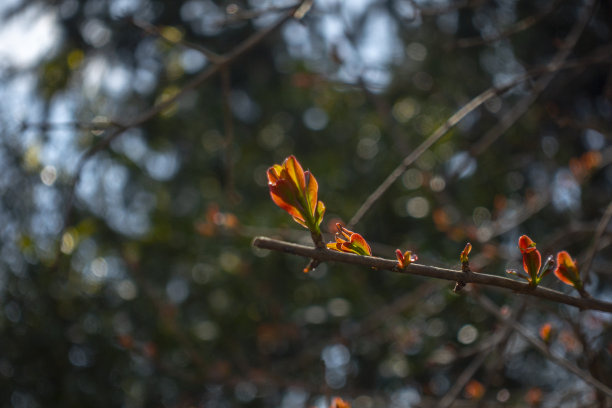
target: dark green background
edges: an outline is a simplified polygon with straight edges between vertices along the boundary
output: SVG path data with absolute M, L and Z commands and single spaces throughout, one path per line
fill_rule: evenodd
M 212 65 L 184 44 L 170 44 L 131 22 L 144 21 L 165 32 L 223 55 L 280 16 L 269 2 L 155 1 L 21 1 L 4 8 L 2 19 L 8 23 L 33 10 L 52 15 L 59 32 L 55 47 L 27 68 L 2 64 L 2 109 L 0 113 L 0 403 L 2 407 L 227 407 L 231 406 L 278 407 L 325 406 L 325 398 L 338 394 L 357 407 L 436 405 L 500 324 L 469 296 L 452 294 L 453 284 L 341 264 L 323 265 L 309 275 L 302 274 L 306 259 L 251 248 L 251 239 L 259 234 L 307 244 L 310 236 L 269 200 L 264 171 L 293 153 L 318 178 L 320 198 L 327 206 L 324 226 L 350 219 L 362 203 L 401 161 L 459 108 L 485 90 L 551 61 L 586 8 L 581 1 L 418 2 L 420 13 L 408 1 L 316 2 L 303 21 L 289 21 L 229 66 L 229 93 L 217 74 L 186 95 L 168 111 L 121 135 L 85 164 L 73 203 L 67 200 L 78 157 L 108 134 L 86 125 L 108 121 L 127 123 Z M 557 74 L 524 114 L 491 145 L 468 161 L 467 173 L 453 171 L 492 128 L 529 95 L 536 77 L 489 101 L 441 138 L 378 200 L 354 228 L 370 242 L 376 255 L 392 259 L 395 248 L 416 250 L 422 263 L 459 268 L 459 254 L 467 241 L 473 242 L 472 265 L 478 271 L 504 276 L 506 268 L 522 268 L 516 239 L 528 233 L 545 256 L 566 248 L 583 263 L 593 243 L 594 231 L 612 197 L 611 139 L 612 91 L 610 60 L 593 64 L 590 58 L 610 55 L 612 16 L 609 1 L 597 1 L 590 22 L 567 59 L 578 64 Z M 534 386 L 542 389 L 544 406 L 590 406 L 597 398 L 583 382 L 545 359 L 516 335 L 511 335 L 487 359 L 473 377 L 485 386 L 484 406 L 526 406 L 525 394 Z M 610 316 L 563 307 L 543 300 L 482 288 L 499 305 L 509 305 L 534 335 L 544 321 L 554 324 L 552 349 L 603 381 L 612 377 Z M 611 299 L 609 227 L 591 266 L 589 290 L 596 298 Z M 488 37 L 533 16 L 535 25 L 490 43 L 461 48 L 458 39 Z M 72 214 L 61 256 L 57 253 L 64 216 L 72 203 Z M 21 80 L 35 91 L 26 98 L 13 88 Z M 568 292 L 551 274 L 543 285 Z M 479 406 L 462 392 L 457 406 Z M 244 12 L 262 10 L 262 17 L 238 19 Z M 589 168 L 586 152 L 600 159 Z M 229 118 L 234 136 L 227 140 Z

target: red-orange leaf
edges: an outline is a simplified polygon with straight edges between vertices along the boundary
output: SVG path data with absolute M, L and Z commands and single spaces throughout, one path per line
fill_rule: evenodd
M 463 251 L 461 252 L 460 257 L 461 262 L 464 263 L 468 262 L 469 259 L 468 256 L 471 251 L 472 247 L 471 243 L 468 242 L 465 247 Z
M 307 202 L 308 204 L 308 209 L 310 213 L 314 217 L 316 209 L 318 196 L 318 184 L 314 176 L 308 171 L 305 172 L 306 182 L 306 190 L 305 188 Z
M 403 269 L 408 265 L 418 260 L 418 256 L 415 254 L 413 255 L 411 251 L 406 251 L 403 253 L 398 249 L 396 249 L 395 253 L 398 260 L 398 265 L 400 269 Z
M 345 228 L 338 222 L 336 226 L 338 230 L 335 237 L 335 242 L 326 244 L 328 248 L 334 250 L 344 252 L 370 256 L 371 254 L 371 249 L 369 245 L 361 235 Z
M 536 243 L 530 239 L 527 235 L 522 235 L 519 239 L 519 248 L 521 252 L 523 254 L 531 252 L 536 250 Z
M 334 398 L 330 406 L 330 408 L 351 408 L 351 405 L 342 399 L 338 397 Z
M 554 272 L 557 278 L 568 285 L 573 286 L 577 288 L 581 288 L 582 284 L 579 273 L 578 268 L 575 262 L 571 257 L 568 252 L 562 251 L 557 254 L 557 267 Z
M 316 236 L 320 236 L 320 231 L 319 226 L 322 220 L 325 209 L 324 204 L 318 200 L 318 184 L 314 176 L 308 171 L 304 172 L 303 168 L 294 156 L 288 156 L 281 165 L 276 164 L 269 168 L 267 172 L 268 184 L 272 200 L 281 208 L 290 214 L 296 222 L 310 230 Z
M 523 257 L 523 267 L 525 271 L 530 277 L 532 282 L 537 283 L 538 279 L 538 274 L 540 270 L 541 266 L 541 254 L 535 247 L 532 251 L 524 252 Z
M 283 168 L 287 171 L 289 178 L 293 181 L 300 191 L 305 191 L 306 187 L 305 175 L 302 167 L 295 157 L 296 156 L 290 155 L 283 163 Z
M 275 204 L 287 212 L 295 218 L 305 221 L 303 214 L 303 207 L 300 203 L 298 193 L 291 182 L 285 179 L 279 179 L 273 184 L 269 184 L 270 195 Z
M 552 336 L 552 327 L 551 323 L 546 323 L 541 326 L 540 325 L 539 333 L 540 337 L 544 342 L 549 343 Z

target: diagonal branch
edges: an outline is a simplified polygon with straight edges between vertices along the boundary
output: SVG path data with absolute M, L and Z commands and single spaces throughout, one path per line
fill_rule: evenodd
M 418 264 L 411 264 L 399 270 L 397 261 L 383 258 L 357 255 L 319 248 L 310 247 L 293 243 L 277 240 L 266 237 L 256 237 L 253 241 L 253 245 L 259 248 L 284 252 L 321 261 L 332 261 L 366 266 L 374 269 L 387 270 L 398 273 L 423 276 L 457 282 L 471 283 L 502 288 L 523 294 L 537 297 L 577 307 L 584 310 L 589 309 L 612 313 L 612 303 L 590 298 L 579 298 L 562 293 L 558 291 L 538 286 L 534 288 L 528 284 L 504 277 L 480 273 L 471 273 L 467 274 L 461 271 Z
M 589 58 L 573 61 L 553 62 L 533 69 L 504 85 L 497 87 L 491 87 L 475 97 L 459 109 L 429 136 L 425 141 L 409 154 L 367 198 L 348 223 L 349 228 L 357 224 L 372 206 L 389 188 L 417 159 L 468 115 L 493 97 L 504 93 L 535 76 L 545 74 L 547 78 L 552 73 L 565 69 L 571 69 L 589 64 L 606 63 L 612 62 L 609 55 L 609 46 Z M 483 138 L 482 144 L 489 143 L 489 139 Z M 470 152 L 473 156 L 480 151 Z
M 549 84 L 558 72 L 563 68 L 566 61 L 588 23 L 596 5 L 596 0 L 586 0 L 582 13 L 565 40 L 561 49 L 547 66 L 548 73 L 539 78 L 535 84 L 531 93 L 524 97 L 509 113 L 505 115 L 499 123 L 487 133 L 479 143 L 471 149 L 471 155 L 478 155 L 483 151 L 520 118 Z M 500 88 L 492 87 L 474 98 L 455 113 L 408 156 L 401 163 L 376 189 L 365 201 L 348 223 L 348 227 L 354 226 L 372 206 L 404 172 L 415 161 L 436 142 L 465 117 L 481 105 L 493 97 L 506 91 L 530 78 L 534 73 L 529 73 Z
M 76 191 L 76 187 L 79 182 L 83 167 L 92 157 L 109 146 L 111 142 L 121 135 L 127 130 L 141 125 L 150 120 L 176 102 L 192 90 L 198 87 L 215 74 L 219 73 L 281 26 L 287 21 L 293 18 L 301 19 L 307 11 L 312 2 L 308 0 L 303 0 L 283 14 L 275 23 L 255 33 L 227 53 L 216 57 L 213 65 L 202 72 L 182 87 L 179 92 L 155 105 L 128 122 L 124 123 L 118 123 L 113 130 L 109 130 L 103 138 L 93 145 L 82 155 L 77 164 L 74 177 L 69 187 L 64 224 L 64 229 L 69 225 Z
M 600 241 L 612 217 L 612 203 L 610 203 L 606 209 L 604 214 L 601 219 L 597 227 L 596 231 L 594 235 L 593 242 L 590 248 L 585 262 L 583 268 L 583 280 L 586 285 L 589 281 L 589 272 L 591 268 L 592 263 L 596 253 L 599 249 Z
M 477 37 L 461 38 L 456 41 L 455 46 L 459 48 L 466 48 L 481 45 L 489 44 L 511 36 L 525 30 L 530 28 L 549 15 L 559 6 L 560 0 L 555 0 L 549 4 L 546 8 L 537 14 L 530 15 L 524 19 L 517 22 L 505 30 L 491 36 L 483 37 L 479 36 Z
M 578 40 L 581 36 L 591 17 L 597 3 L 597 0 L 586 0 L 580 16 L 565 39 L 561 48 L 551 61 L 550 65 L 557 68 L 537 80 L 534 84 L 531 92 L 524 96 L 511 110 L 506 113 L 498 123 L 485 134 L 481 140 L 472 147 L 471 152 L 473 156 L 482 154 L 493 143 L 520 119 L 548 86 L 554 78 L 573 50 Z
M 476 357 L 472 359 L 468 366 L 467 365 L 457 379 L 454 381 L 452 386 L 440 401 L 438 405 L 439 408 L 450 408 L 459 395 L 461 391 L 484 363 L 489 355 L 497 349 L 504 347 L 508 340 L 512 330 L 511 326 L 508 322 L 504 322 L 503 325 L 496 330 L 487 342 L 483 342 L 484 346 Z M 517 316 L 521 314 L 524 309 L 524 301 L 514 314 L 509 318 L 515 321 Z
M 471 293 L 485 310 L 492 314 L 499 320 L 508 324 L 520 335 L 551 361 L 576 375 L 586 382 L 605 394 L 612 397 L 612 389 L 591 376 L 588 372 L 582 370 L 571 362 L 561 357 L 554 355 L 543 341 L 531 334 L 527 328 L 501 313 L 493 302 L 484 296 L 473 291 Z
M 202 54 L 213 63 L 217 63 L 222 61 L 222 56 L 196 43 L 190 42 L 183 39 L 178 40 L 171 38 L 164 34 L 163 30 L 156 26 L 145 21 L 135 20 L 130 21 L 137 27 L 141 29 L 148 34 L 160 37 L 167 42 L 172 45 L 180 44 L 187 48 L 199 51 Z
M 226 193 L 230 199 L 236 199 L 237 195 L 234 189 L 233 160 L 232 152 L 234 136 L 234 124 L 232 118 L 232 114 L 230 106 L 230 93 L 231 91 L 230 68 L 226 66 L 221 73 L 223 108 L 223 117 L 225 136 L 224 144 L 225 156 Z

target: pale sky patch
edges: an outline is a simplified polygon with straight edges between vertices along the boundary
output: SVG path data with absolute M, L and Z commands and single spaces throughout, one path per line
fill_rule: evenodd
M 39 62 L 41 58 L 47 56 L 59 42 L 61 36 L 61 32 L 55 11 L 46 7 L 37 5 L 28 7 L 22 12 L 15 15 L 0 25 L 0 60 L 4 60 L 6 65 L 21 69 L 29 68 Z

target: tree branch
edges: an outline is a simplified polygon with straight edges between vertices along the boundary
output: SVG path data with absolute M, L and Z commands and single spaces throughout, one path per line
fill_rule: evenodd
M 181 88 L 179 92 L 155 105 L 126 123 L 116 123 L 116 127 L 88 149 L 81 157 L 77 164 L 75 174 L 69 189 L 62 233 L 70 224 L 71 214 L 77 186 L 80 180 L 82 170 L 86 163 L 95 155 L 109 146 L 111 142 L 121 135 L 127 130 L 141 125 L 155 117 L 180 99 L 190 91 L 197 88 L 214 75 L 219 73 L 285 23 L 292 18 L 301 19 L 308 10 L 312 4 L 312 0 L 302 0 L 282 15 L 275 23 L 253 34 L 227 53 L 214 58 L 212 65 L 203 71 Z
M 592 263 L 596 253 L 599 249 L 599 244 L 604 232 L 612 217 L 612 203 L 610 203 L 606 209 L 597 227 L 596 231 L 594 235 L 593 242 L 589 250 L 588 255 L 585 262 L 582 267 L 583 271 L 583 280 L 585 284 L 589 284 L 590 277 L 589 273 L 591 268 Z
M 586 382 L 612 398 L 612 391 L 609 387 L 593 377 L 587 372 L 581 369 L 565 358 L 554 355 L 543 341 L 531 334 L 529 330 L 524 326 L 501 313 L 493 302 L 488 298 L 473 291 L 472 294 L 484 309 L 495 316 L 499 320 L 508 324 L 520 335 L 542 353 L 546 358 L 576 375 Z
M 499 276 L 480 273 L 473 273 L 467 274 L 462 271 L 412 263 L 403 269 L 399 269 L 397 261 L 383 258 L 357 255 L 330 250 L 311 247 L 264 237 L 257 237 L 252 241 L 255 247 L 283 252 L 318 260 L 319 261 L 333 261 L 366 266 L 376 269 L 381 269 L 399 273 L 423 276 L 457 282 L 471 283 L 502 288 L 523 294 L 533 296 L 568 305 L 577 307 L 583 310 L 597 310 L 612 313 L 612 303 L 590 298 L 579 298 L 562 293 L 558 291 L 542 287 L 534 288 L 525 283 Z
M 528 29 L 552 13 L 560 4 L 560 0 L 555 0 L 549 4 L 546 8 L 539 13 L 531 15 L 517 22 L 510 27 L 493 35 L 485 37 L 481 36 L 458 39 L 455 44 L 455 47 L 464 48 L 493 43 L 505 38 L 507 38 L 515 34 Z
M 506 84 L 496 87 L 491 87 L 475 97 L 460 108 L 440 126 L 426 139 L 407 156 L 403 160 L 375 190 L 366 199 L 346 226 L 350 228 L 360 221 L 365 214 L 372 206 L 407 169 L 426 151 L 445 135 L 469 114 L 494 97 L 502 94 L 537 75 L 544 74 L 546 75 L 539 79 L 538 83 L 558 71 L 566 69 L 570 69 L 594 63 L 609 63 L 610 59 L 608 51 L 610 47 L 605 47 L 591 57 L 575 61 L 560 61 L 555 60 L 550 63 L 537 67 L 518 77 Z M 472 148 L 469 153 L 473 156 L 479 154 L 482 148 L 490 139 L 485 136 L 477 145 L 483 144 L 478 149 Z

